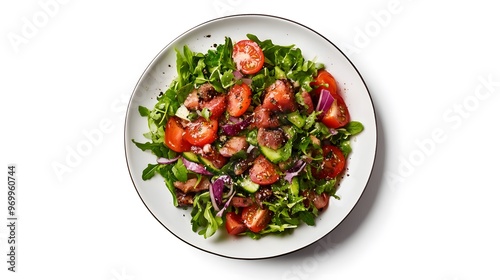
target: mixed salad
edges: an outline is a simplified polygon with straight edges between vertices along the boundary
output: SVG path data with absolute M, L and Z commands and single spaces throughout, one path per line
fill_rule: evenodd
M 247 33 L 247 38 L 234 43 L 228 36 L 222 44 L 215 45 L 205 53 L 193 52 L 187 45 L 181 50 L 176 49 L 176 64 L 177 76 L 166 90 L 159 95 L 153 108 L 139 107 L 140 115 L 147 118 L 149 130 L 144 135 L 148 140 L 144 143 L 132 140 L 140 150 L 154 153 L 157 157 L 156 163 L 151 163 L 143 170 L 142 179 L 147 180 L 158 174 L 162 176 L 176 206 L 190 208 L 192 230 L 207 238 L 223 227 L 230 235 L 245 235 L 257 239 L 265 235 L 290 233 L 301 224 L 314 225 L 316 217 L 327 208 L 331 197 L 340 198 L 335 194 L 340 180 L 346 171 L 346 160 L 351 151 L 349 138 L 363 131 L 363 124 L 352 120 L 332 74 L 326 70 L 324 65 L 304 58 L 300 49 L 293 45 L 287 46 L 276 45 L 270 40 L 262 41 L 254 35 Z

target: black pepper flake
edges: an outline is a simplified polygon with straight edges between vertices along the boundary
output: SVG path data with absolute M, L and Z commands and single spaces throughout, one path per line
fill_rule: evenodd
M 209 34 L 207 35 L 206 35 L 203 37 L 209 38 L 212 36 Z

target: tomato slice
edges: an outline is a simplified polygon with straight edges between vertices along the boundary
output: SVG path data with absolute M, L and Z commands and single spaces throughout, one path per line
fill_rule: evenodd
M 242 217 L 243 222 L 250 231 L 257 233 L 264 229 L 268 225 L 271 220 L 272 216 L 272 212 L 268 209 L 260 208 L 257 204 L 253 204 L 253 205 L 243 208 L 242 214 L 241 219 Z
M 326 113 L 321 120 L 327 127 L 334 128 L 339 128 L 344 126 L 349 123 L 350 119 L 350 114 L 348 108 L 345 103 L 345 102 L 341 96 L 337 94 L 333 94 L 334 101 L 330 108 Z
M 314 177 L 321 179 L 325 179 L 329 180 L 333 179 L 337 176 L 344 171 L 346 161 L 344 156 L 341 150 L 337 147 L 333 145 L 326 145 L 322 147 L 323 155 L 323 162 L 319 168 L 312 168 L 312 173 Z
M 201 108 L 207 108 L 211 113 L 210 118 L 215 120 L 217 119 L 225 112 L 227 103 L 226 98 L 225 96 L 221 95 L 217 96 L 216 96 L 210 100 L 201 104 Z
M 319 93 L 321 89 L 325 89 L 329 91 L 329 92 L 333 94 L 337 93 L 337 84 L 335 79 L 331 73 L 324 69 L 320 69 L 322 70 L 319 70 L 313 82 L 309 83 L 315 90 L 315 92 Z
M 234 117 L 238 117 L 244 114 L 251 104 L 251 99 L 252 93 L 250 88 L 247 84 L 243 84 L 239 85 L 237 84 L 232 87 L 228 93 L 227 100 L 228 105 L 227 110 L 230 115 Z
M 264 64 L 265 57 L 262 50 L 259 45 L 255 42 L 250 40 L 241 40 L 234 45 L 233 50 L 232 57 L 235 63 L 238 70 L 244 74 L 254 74 L 261 70 Z
M 257 184 L 262 185 L 269 185 L 274 183 L 279 180 L 279 175 L 277 172 L 277 168 L 274 164 L 269 161 L 261 153 L 254 161 L 252 166 L 249 171 L 251 181 Z
M 185 131 L 180 123 L 180 119 L 175 116 L 171 116 L 167 122 L 165 130 L 164 143 L 172 150 L 176 152 L 185 152 L 190 150 L 191 144 L 184 139 Z
M 243 222 L 241 216 L 240 216 L 234 212 L 227 212 L 225 216 L 226 217 L 226 221 L 225 225 L 227 232 L 231 235 L 236 235 L 246 231 L 247 229 L 246 225 Z
M 184 138 L 191 144 L 197 146 L 203 146 L 206 144 L 210 144 L 216 140 L 217 136 L 218 125 L 218 121 L 213 119 L 207 121 L 204 117 L 200 117 L 194 121 L 189 123 L 186 128 L 186 132 Z
M 313 190 L 307 190 L 302 193 L 302 195 L 306 198 L 304 204 L 307 208 L 309 205 L 309 203 L 313 203 L 313 204 L 318 210 L 322 210 L 327 208 L 329 203 L 329 198 L 330 198 L 328 194 L 324 192 L 320 194 L 318 194 Z

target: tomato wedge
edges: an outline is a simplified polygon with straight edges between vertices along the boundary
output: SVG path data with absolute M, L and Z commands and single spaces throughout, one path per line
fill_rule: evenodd
M 210 118 L 215 120 L 216 119 L 217 119 L 225 112 L 226 108 L 227 100 L 226 102 L 226 97 L 222 95 L 219 95 L 206 102 L 202 102 L 201 107 L 202 108 L 207 108 L 211 113 Z
M 218 121 L 213 119 L 207 120 L 202 117 L 200 117 L 194 121 L 189 123 L 186 128 L 186 132 L 184 136 L 185 140 L 191 144 L 197 146 L 203 146 L 206 144 L 210 144 L 216 140 L 217 136 L 218 125 Z
M 341 96 L 337 94 L 332 94 L 334 101 L 330 108 L 326 113 L 321 120 L 327 127 L 334 128 L 339 128 L 344 126 L 349 123 L 350 119 L 350 114 L 348 108 L 345 103 L 345 102 Z
M 237 69 L 244 74 L 254 74 L 261 70 L 264 64 L 265 57 L 263 52 L 259 45 L 255 42 L 250 40 L 241 40 L 234 45 L 233 50 L 232 57 L 236 65 Z
M 236 235 L 246 231 L 247 229 L 246 225 L 243 222 L 241 216 L 240 216 L 234 212 L 227 212 L 225 216 L 226 217 L 226 221 L 225 225 L 227 232 L 231 235 Z
M 312 168 L 312 172 L 313 176 L 320 179 L 324 179 L 329 180 L 333 179 L 337 176 L 344 171 L 346 161 L 344 156 L 341 150 L 337 147 L 333 145 L 326 145 L 322 147 L 323 154 L 323 158 L 324 158 L 323 162 L 319 168 Z
M 241 219 L 242 217 L 243 222 L 250 231 L 257 233 L 264 229 L 268 225 L 271 220 L 272 216 L 272 212 L 268 209 L 260 208 L 257 204 L 253 204 L 253 205 L 243 208 L 242 214 Z
M 228 102 L 227 110 L 229 114 L 234 117 L 238 117 L 244 114 L 251 104 L 251 99 L 252 93 L 250 87 L 244 83 L 240 85 L 236 84 L 229 90 L 227 98 L 227 104 Z
M 306 199 L 303 204 L 307 207 L 309 206 L 309 203 L 313 203 L 313 204 L 318 210 L 322 210 L 327 208 L 329 203 L 330 196 L 326 193 L 324 192 L 320 194 L 318 194 L 313 190 L 305 190 L 302 194 Z
M 175 116 L 171 116 L 167 122 L 165 129 L 164 143 L 172 150 L 176 152 L 185 152 L 190 150 L 191 144 L 184 139 L 185 131 L 180 123 L 180 119 Z
M 313 82 L 309 83 L 314 89 L 315 87 L 315 92 L 319 93 L 321 89 L 326 89 L 332 93 L 337 93 L 337 84 L 335 79 L 331 73 L 324 69 L 320 69 L 318 73 Z
M 269 161 L 261 154 L 254 160 L 253 165 L 250 169 L 249 173 L 251 181 L 257 184 L 262 185 L 269 185 L 274 183 L 279 180 L 279 175 L 277 172 L 277 168 L 274 164 Z

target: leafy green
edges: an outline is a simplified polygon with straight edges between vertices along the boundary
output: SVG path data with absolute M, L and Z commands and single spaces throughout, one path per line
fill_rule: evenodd
M 210 197 L 208 192 L 204 192 L 196 196 L 194 200 L 193 205 L 191 212 L 192 220 L 192 230 L 203 236 L 207 238 L 213 235 L 222 224 L 223 222 L 222 218 L 214 215 L 213 207 L 211 202 Z

